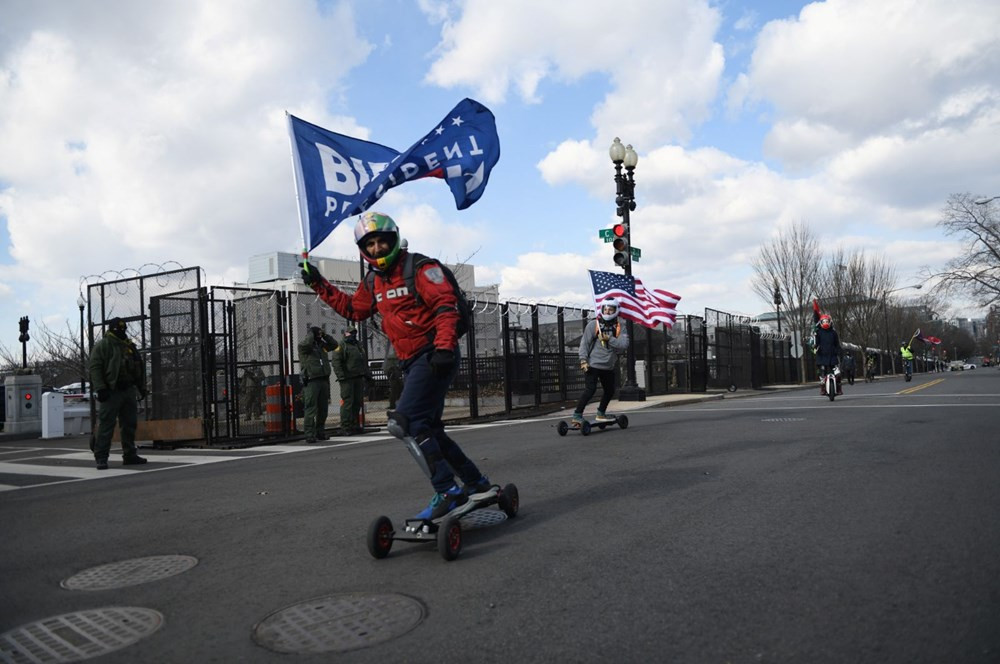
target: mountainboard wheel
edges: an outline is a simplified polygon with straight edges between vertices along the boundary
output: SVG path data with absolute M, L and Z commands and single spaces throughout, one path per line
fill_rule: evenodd
M 498 507 L 506 514 L 508 518 L 513 518 L 517 515 L 519 507 L 519 498 L 517 486 L 512 483 L 508 483 L 502 490 L 498 498 Z
M 606 428 L 607 424 L 605 423 L 598 423 L 596 426 L 601 430 L 603 431 Z
M 618 425 L 620 429 L 627 429 L 629 422 L 627 416 L 623 415 L 619 415 L 616 419 Z
M 462 530 L 461 525 L 458 519 L 446 519 L 439 527 L 437 534 L 437 547 L 440 554 L 445 561 L 454 561 L 458 556 L 462 547 Z
M 581 431 L 582 435 L 586 436 L 591 433 L 591 424 L 586 420 L 582 422 Z
M 390 519 L 385 516 L 380 516 L 373 521 L 368 529 L 367 544 L 369 552 L 374 558 L 379 559 L 385 558 L 389 553 L 391 549 L 393 540 L 393 527 Z
M 557 431 L 560 436 L 565 436 L 568 431 L 568 424 L 564 421 L 559 421 L 557 425 Z

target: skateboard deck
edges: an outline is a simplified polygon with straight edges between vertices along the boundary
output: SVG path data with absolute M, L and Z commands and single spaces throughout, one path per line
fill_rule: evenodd
M 564 420 L 557 423 L 557 431 L 560 436 L 564 436 L 570 431 L 578 431 L 585 436 L 589 435 L 594 427 L 603 430 L 609 426 L 617 426 L 621 429 L 626 429 L 628 426 L 628 418 L 624 415 L 617 415 L 613 421 L 584 420 L 579 428 L 573 427 L 571 423 Z
M 451 561 L 458 557 L 462 547 L 464 531 L 498 524 L 516 516 L 519 509 L 519 499 L 517 487 L 511 483 L 501 488 L 498 484 L 493 486 L 493 493 L 488 497 L 466 503 L 443 517 L 433 520 L 414 518 L 405 519 L 403 528 L 397 531 L 388 517 L 379 515 L 369 526 L 367 541 L 369 553 L 376 559 L 386 558 L 395 540 L 418 543 L 436 543 L 440 555 L 446 560 Z M 497 510 L 486 509 L 494 505 L 498 506 Z

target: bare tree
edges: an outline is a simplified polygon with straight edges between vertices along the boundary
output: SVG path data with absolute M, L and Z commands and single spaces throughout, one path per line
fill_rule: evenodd
M 946 263 L 943 271 L 927 274 L 939 280 L 936 288 L 945 293 L 960 292 L 972 297 L 983 307 L 1000 302 L 1000 205 L 994 200 L 976 202 L 977 198 L 968 193 L 950 195 L 938 224 L 949 235 L 958 235 L 964 243 L 963 250 L 959 255 Z
M 766 301 L 770 302 L 776 282 L 783 295 L 786 308 L 786 316 L 793 334 L 793 346 L 796 341 L 804 348 L 803 342 L 812 326 L 811 299 L 817 288 L 822 257 L 818 239 L 803 221 L 793 223 L 769 244 L 762 246 L 752 263 L 754 274 L 751 280 L 751 288 Z M 803 351 L 800 355 L 800 376 L 805 379 L 806 355 Z
M 75 382 L 85 375 L 88 353 L 81 354 L 79 328 L 73 328 L 67 320 L 65 332 L 56 331 L 41 323 L 31 332 L 31 338 L 27 345 L 27 368 L 41 376 L 43 385 L 57 386 L 69 382 Z M 22 368 L 22 349 L 11 350 L 0 342 L 0 369 L 5 373 L 14 373 Z
M 883 294 L 892 288 L 896 277 L 895 268 L 884 256 L 867 254 L 863 249 L 848 254 L 841 248 L 837 248 L 820 270 L 820 283 L 818 291 L 823 309 L 833 317 L 842 340 L 863 347 L 879 348 L 884 345 L 883 335 L 878 332 L 884 329 Z

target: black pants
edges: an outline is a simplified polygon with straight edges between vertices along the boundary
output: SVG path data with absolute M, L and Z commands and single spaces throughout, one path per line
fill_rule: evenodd
M 576 406 L 575 413 L 581 415 L 585 408 L 596 392 L 598 381 L 600 382 L 603 391 L 598 410 L 603 413 L 614 396 L 616 387 L 616 376 L 614 370 L 609 370 L 589 368 L 585 375 L 585 388 Z

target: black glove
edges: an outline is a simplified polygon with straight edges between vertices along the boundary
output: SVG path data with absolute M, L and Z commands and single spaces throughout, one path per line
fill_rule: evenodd
M 303 380 L 303 384 L 304 386 L 309 384 L 309 380 L 311 380 L 307 377 L 304 377 Z
M 97 400 L 102 403 L 106 401 L 110 397 L 111 391 L 107 388 L 100 388 L 97 392 Z
M 432 373 L 436 378 L 442 378 L 449 375 L 455 363 L 455 356 L 454 352 L 449 350 L 435 349 L 432 354 L 430 360 L 430 365 Z
M 302 266 L 301 274 L 303 281 L 306 285 L 311 285 L 314 283 L 318 283 L 323 277 L 317 267 L 305 261 Z

